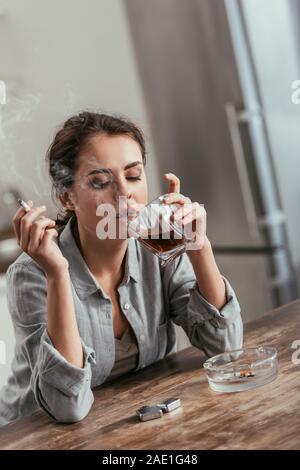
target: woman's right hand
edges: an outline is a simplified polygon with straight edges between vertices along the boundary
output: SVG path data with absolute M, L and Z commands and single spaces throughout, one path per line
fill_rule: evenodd
M 37 207 L 33 207 L 32 201 L 28 201 L 28 205 L 32 208 L 27 213 L 22 207 L 17 211 L 12 221 L 18 244 L 22 250 L 26 252 L 30 256 L 39 264 L 44 271 L 47 277 L 56 278 L 68 270 L 68 262 L 57 245 L 54 240 L 58 235 L 55 225 L 55 221 L 42 215 L 46 208 L 45 206 Z

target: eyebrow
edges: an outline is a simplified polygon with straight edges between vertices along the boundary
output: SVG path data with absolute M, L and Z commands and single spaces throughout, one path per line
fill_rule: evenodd
M 112 172 L 112 170 L 108 168 L 98 168 L 100 169 L 95 169 L 90 172 L 89 172 L 87 176 L 94 174 L 103 173 L 107 173 L 111 174 Z M 126 170 L 133 167 L 138 165 L 142 165 L 142 162 L 140 161 L 134 161 L 134 162 L 127 164 L 124 168 L 124 170 Z

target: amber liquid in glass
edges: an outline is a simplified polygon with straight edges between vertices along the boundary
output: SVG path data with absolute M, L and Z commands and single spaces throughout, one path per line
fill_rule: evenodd
M 184 245 L 184 239 L 182 238 L 175 238 L 174 235 L 174 230 L 167 234 L 169 238 L 163 238 L 163 234 L 156 235 L 155 237 L 151 237 L 151 234 L 150 236 L 146 238 L 142 237 L 139 237 L 139 241 L 149 247 L 153 250 L 153 249 L 159 252 L 164 253 L 172 250 L 176 248 L 181 245 Z

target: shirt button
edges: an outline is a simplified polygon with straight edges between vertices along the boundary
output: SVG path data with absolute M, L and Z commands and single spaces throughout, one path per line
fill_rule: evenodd
M 123 307 L 124 307 L 125 310 L 128 310 L 130 308 L 130 304 L 129 303 L 125 303 Z
M 140 340 L 140 341 L 144 341 L 145 340 L 145 336 L 146 335 L 142 334 L 139 336 Z

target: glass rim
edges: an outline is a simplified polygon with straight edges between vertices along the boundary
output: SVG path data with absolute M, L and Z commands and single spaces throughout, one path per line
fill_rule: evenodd
M 137 220 L 140 216 L 140 214 L 144 211 L 152 204 L 156 201 L 160 201 L 158 203 L 162 205 L 163 198 L 169 193 L 163 193 L 165 194 L 156 197 L 152 200 L 147 203 L 139 212 L 136 218 L 128 222 L 128 229 L 130 226 L 130 229 L 134 231 L 138 236 L 140 234 L 134 229 L 134 225 Z M 179 228 L 176 227 L 173 222 L 170 221 L 169 223 L 171 227 L 174 231 L 175 232 L 180 235 L 183 240 L 185 240 L 183 239 L 190 240 L 185 238 Z
M 278 356 L 278 352 L 276 348 L 271 346 L 258 346 L 256 347 L 242 348 L 224 352 L 214 356 L 206 360 L 202 367 L 208 371 L 219 371 L 226 370 L 228 373 L 228 368 L 225 369 L 227 363 L 217 366 L 212 363 L 217 360 L 221 357 L 230 354 L 239 353 L 239 352 L 243 353 L 252 351 L 252 352 L 261 350 L 263 352 L 267 352 L 271 353 L 269 356 L 261 360 L 258 359 L 257 363 L 261 364 L 267 361 L 274 360 Z M 255 361 L 253 364 L 255 365 Z M 234 368 L 234 363 L 233 366 Z

